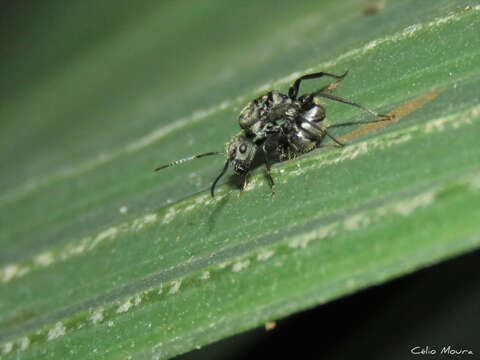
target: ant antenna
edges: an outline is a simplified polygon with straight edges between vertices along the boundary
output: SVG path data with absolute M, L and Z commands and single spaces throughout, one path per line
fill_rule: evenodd
M 155 169 L 154 171 L 158 171 L 169 167 L 184 163 L 194 159 L 196 159 L 207 156 L 214 155 L 225 155 L 225 153 L 223 152 L 206 152 L 208 153 L 204 153 L 188 157 L 183 159 L 177 160 L 167 164 L 161 166 Z
M 217 183 L 220 179 L 226 172 L 228 168 L 230 160 L 228 158 L 224 166 L 224 167 L 221 172 L 214 181 L 211 187 L 211 195 L 213 199 L 214 197 L 214 190 Z

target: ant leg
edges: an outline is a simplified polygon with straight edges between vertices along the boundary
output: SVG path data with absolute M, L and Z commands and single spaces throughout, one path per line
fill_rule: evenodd
M 266 172 L 268 180 L 270 183 L 272 192 L 272 196 L 275 195 L 275 184 L 271 175 L 271 164 L 268 158 L 266 151 L 264 149 L 264 157 L 266 169 Z
M 377 120 L 363 121 L 352 122 L 348 122 L 336 124 L 334 124 L 327 126 L 327 129 L 341 127 L 345 126 L 349 126 L 363 124 L 377 123 L 378 122 L 389 121 L 393 119 L 394 119 L 395 116 L 393 114 L 391 115 L 386 115 Z
M 244 177 L 244 181 L 241 188 L 239 194 L 238 192 L 237 198 L 240 198 L 241 195 L 248 185 L 248 181 L 249 175 L 251 173 L 247 173 Z
M 391 120 L 393 116 L 380 114 L 361 105 L 353 102 L 347 99 L 335 96 L 330 94 L 319 92 L 313 94 L 314 97 L 321 97 L 329 99 L 335 101 L 343 103 L 349 105 L 354 106 L 372 114 L 373 115 L 382 119 L 383 120 Z
M 341 75 L 329 74 L 331 73 L 321 72 L 304 75 L 299 78 L 295 80 L 294 84 L 290 87 L 289 92 L 288 94 L 290 99 L 295 100 L 297 97 L 300 84 L 302 80 L 305 80 L 319 78 L 323 76 L 328 76 L 333 78 L 342 80 L 347 74 L 348 70 L 343 74 Z
M 338 145 L 341 147 L 344 147 L 345 145 L 345 144 L 341 142 L 329 134 L 327 132 L 326 135 Z
M 343 82 L 344 78 L 342 76 L 342 78 L 331 83 L 325 86 L 318 91 L 319 92 L 324 93 L 322 92 L 333 93 L 339 85 Z
M 271 175 L 271 165 L 270 160 L 268 156 L 271 150 L 278 148 L 279 144 L 277 138 L 270 138 L 265 141 L 265 142 L 261 148 L 263 153 L 263 156 L 266 168 L 266 172 L 267 178 L 271 186 L 272 193 L 272 197 L 275 193 L 275 184 Z

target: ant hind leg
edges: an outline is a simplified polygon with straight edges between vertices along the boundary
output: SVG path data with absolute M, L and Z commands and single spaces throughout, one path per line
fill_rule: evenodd
M 295 80 L 294 84 L 290 87 L 288 95 L 289 95 L 290 99 L 295 100 L 296 100 L 298 94 L 299 88 L 301 81 L 311 79 L 319 78 L 325 76 L 331 77 L 336 79 L 343 80 L 343 79 L 348 73 L 348 69 L 344 74 L 340 75 L 330 74 L 332 73 L 321 72 L 304 75 Z

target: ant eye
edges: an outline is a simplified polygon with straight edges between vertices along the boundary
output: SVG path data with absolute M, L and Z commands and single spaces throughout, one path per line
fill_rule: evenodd
M 239 148 L 240 153 L 245 153 L 247 150 L 247 145 L 243 143 L 242 143 Z

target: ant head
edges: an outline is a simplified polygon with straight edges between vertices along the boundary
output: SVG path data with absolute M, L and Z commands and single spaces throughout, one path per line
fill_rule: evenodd
M 211 194 L 214 198 L 214 190 L 217 183 L 226 172 L 231 162 L 236 174 L 244 175 L 248 173 L 250 169 L 257 150 L 257 147 L 250 138 L 246 137 L 243 133 L 239 133 L 230 140 L 227 145 L 226 148 L 227 159 L 221 172 L 214 181 L 211 187 Z
M 228 144 L 226 150 L 228 159 L 232 164 L 235 173 L 244 175 L 249 172 L 257 150 L 257 146 L 253 143 L 252 139 L 248 138 L 241 133 L 232 138 Z
M 246 137 L 243 133 L 239 133 L 231 139 L 227 145 L 226 151 L 227 159 L 221 172 L 214 181 L 211 187 L 211 195 L 214 196 L 214 190 L 217 183 L 226 172 L 231 162 L 233 166 L 235 173 L 240 174 L 244 174 L 248 173 L 250 169 L 257 150 L 257 147 L 250 138 Z M 207 153 L 199 154 L 171 162 L 154 169 L 158 171 L 199 158 L 212 155 L 226 155 L 222 152 L 209 152 Z

